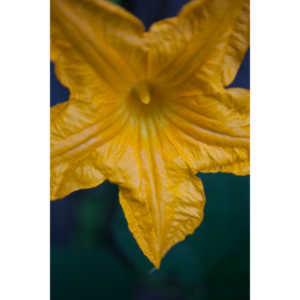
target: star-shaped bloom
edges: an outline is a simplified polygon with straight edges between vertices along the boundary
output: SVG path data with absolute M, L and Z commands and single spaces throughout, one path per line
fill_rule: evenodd
M 76 190 L 95 187 L 107 179 L 119 185 L 119 198 L 131 231 L 143 252 L 155 266 L 159 267 L 161 259 L 172 246 L 193 232 L 202 221 L 205 198 L 202 181 L 195 175 L 199 172 L 227 172 L 239 175 L 249 174 L 249 91 L 241 88 L 226 88 L 235 77 L 249 44 L 249 0 L 194 0 L 183 8 L 178 16 L 155 23 L 147 33 L 139 20 L 122 8 L 103 0 L 52 0 L 51 5 L 51 57 L 55 64 L 57 77 L 70 91 L 70 97 L 68 101 L 55 105 L 51 110 L 51 199 L 61 198 Z

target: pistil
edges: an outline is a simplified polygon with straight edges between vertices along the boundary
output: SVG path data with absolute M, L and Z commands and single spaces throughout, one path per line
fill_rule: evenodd
M 138 84 L 133 88 L 133 91 L 136 95 L 139 100 L 144 104 L 149 104 L 151 101 L 151 96 L 150 87 L 148 83 L 147 82 L 143 82 Z

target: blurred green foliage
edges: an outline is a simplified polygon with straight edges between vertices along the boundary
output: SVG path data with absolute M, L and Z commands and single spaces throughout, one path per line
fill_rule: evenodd
M 80 198 L 75 201 L 74 217 L 76 230 L 70 245 L 64 246 L 53 245 L 51 251 L 51 275 L 52 299 L 58 300 L 65 299 L 145 299 L 220 299 L 249 299 L 249 176 L 241 177 L 228 174 L 201 174 L 205 187 L 207 202 L 205 209 L 205 219 L 198 229 L 184 241 L 172 248 L 163 259 L 160 270 L 154 270 L 150 263 L 142 253 L 128 229 L 127 224 L 120 206 L 118 202 L 117 187 L 107 182 L 101 188 L 101 199 L 98 192 L 91 190 L 81 192 Z

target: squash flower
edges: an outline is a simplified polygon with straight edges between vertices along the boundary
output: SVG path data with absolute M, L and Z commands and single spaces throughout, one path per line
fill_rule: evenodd
M 193 232 L 202 223 L 205 196 L 201 180 L 195 175 L 199 172 L 225 172 L 241 175 L 249 174 L 249 91 L 241 88 L 226 88 L 234 79 L 249 45 L 249 0 L 195 0 L 185 5 L 177 17 L 155 22 L 147 33 L 141 21 L 119 6 L 102 0 L 51 0 L 51 58 L 55 65 L 57 77 L 70 91 L 69 100 L 51 107 L 51 200 L 59 199 L 76 190 L 95 187 L 107 179 L 119 186 L 119 200 L 126 217 L 129 228 L 144 254 L 158 269 L 162 258 L 171 247 Z

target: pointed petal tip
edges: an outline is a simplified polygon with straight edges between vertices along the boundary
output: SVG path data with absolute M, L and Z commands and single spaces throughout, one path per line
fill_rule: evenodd
M 147 257 L 149 260 L 153 265 L 154 266 L 152 270 L 151 268 L 151 273 L 160 269 L 161 262 L 161 258 L 157 259 L 155 259 Z

